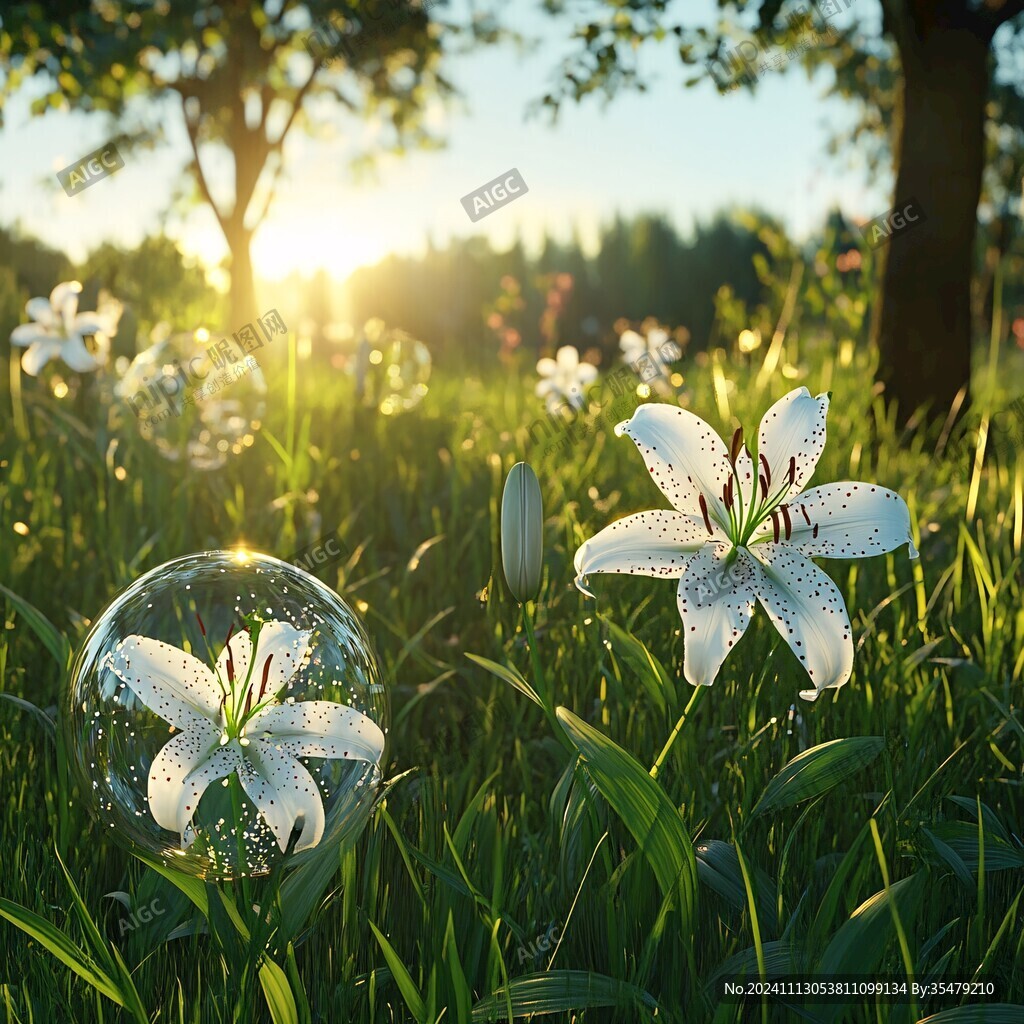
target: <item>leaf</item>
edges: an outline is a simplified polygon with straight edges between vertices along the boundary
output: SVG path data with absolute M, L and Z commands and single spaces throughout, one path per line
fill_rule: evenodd
M 960 1006 L 945 1010 L 922 1019 L 917 1024 L 1019 1024 L 1024 1018 L 1024 1005 L 1016 1004 L 993 1003 Z
M 129 970 L 116 947 L 108 942 L 93 919 L 71 875 L 57 851 L 54 852 L 72 896 L 75 912 L 88 943 L 99 962 L 104 976 L 109 972 L 119 997 L 119 1003 L 138 1021 L 149 1021 L 150 1017 L 144 1007 Z
M 197 907 L 204 917 L 208 917 L 209 911 L 208 899 L 205 884 L 200 879 L 190 876 L 164 865 L 158 860 L 136 850 L 132 850 L 135 856 L 153 870 L 172 883 Z
M 0 700 L 4 700 L 25 711 L 37 716 L 46 729 L 47 734 L 51 739 L 55 738 L 56 731 L 55 722 L 45 711 L 34 704 L 28 701 L 13 695 L 5 693 L 0 693 Z
M 977 871 L 979 864 L 979 837 L 977 825 L 960 822 L 939 822 L 932 825 L 931 832 L 960 858 L 969 870 Z M 1024 868 L 1024 849 L 1014 846 L 986 834 L 984 848 L 984 866 L 986 872 Z
M 378 941 L 384 954 L 385 959 L 395 981 L 412 1015 L 419 1024 L 426 1024 L 427 1015 L 424 1001 L 411 976 L 401 959 L 390 943 L 373 923 L 369 922 L 370 927 Z
M 699 881 L 715 892 L 736 909 L 744 909 L 747 903 L 746 893 L 738 858 L 734 846 L 726 841 L 701 839 L 697 844 L 695 852 Z M 775 884 L 763 871 L 755 866 L 753 871 L 757 894 L 757 913 L 766 931 L 773 934 L 777 927 L 777 892 Z
M 250 930 L 233 898 L 234 894 L 230 895 L 225 889 L 218 886 L 215 891 L 219 898 L 228 919 L 244 942 L 249 942 L 251 935 Z
M 762 949 L 766 977 L 771 978 L 806 973 L 809 960 L 804 950 L 788 940 L 778 940 L 764 943 Z M 735 954 L 724 961 L 716 968 L 706 986 L 707 995 L 713 999 L 718 998 L 721 994 L 719 982 L 726 979 L 757 978 L 759 969 L 755 947 L 752 946 Z
M 921 831 L 930 842 L 935 853 L 944 864 L 951 869 L 958 879 L 971 890 L 975 884 L 974 878 L 961 857 L 949 846 L 926 828 L 922 827 Z
M 753 810 L 752 816 L 789 807 L 822 794 L 839 784 L 852 774 L 871 763 L 884 748 L 883 738 L 875 736 L 837 739 L 811 748 L 795 757 L 769 782 Z
M 599 616 L 600 620 L 607 626 L 611 639 L 611 649 L 615 654 L 619 655 L 638 677 L 659 710 L 663 712 L 667 710 L 666 697 L 675 702 L 675 688 L 667 672 L 658 660 L 653 657 L 644 644 L 640 640 L 607 617 Z
M 311 1024 L 312 1016 L 307 995 L 299 971 L 295 956 L 293 943 L 288 942 L 286 953 L 286 971 L 290 984 L 292 995 L 295 997 L 300 1024 Z
M 889 886 L 888 892 L 882 889 L 859 906 L 833 936 L 812 973 L 817 977 L 832 977 L 842 975 L 871 976 L 879 967 L 889 942 L 896 932 L 889 900 L 894 901 L 900 917 L 908 929 L 927 885 L 927 875 L 923 872 L 917 872 Z M 833 1020 L 844 1011 L 844 1004 L 831 1004 L 821 1009 L 821 1019 L 826 1022 Z
M 444 959 L 448 965 L 451 983 L 456 1005 L 451 1008 L 456 1024 L 469 1024 L 471 1017 L 471 990 L 466 978 L 457 947 L 452 911 L 450 909 L 444 940 Z
M 353 815 L 344 826 L 336 842 L 321 844 L 296 858 L 297 865 L 287 876 L 281 886 L 279 898 L 281 913 L 280 927 L 284 937 L 289 941 L 293 940 L 303 928 L 316 907 L 339 867 L 343 856 L 357 837 L 362 820 L 359 815 Z M 383 798 L 383 790 L 377 794 L 377 801 Z
M 986 833 L 994 833 L 999 839 L 1008 844 L 1010 843 L 1010 837 L 1005 828 L 991 809 L 985 804 L 981 802 L 980 807 Z M 954 803 L 973 817 L 976 821 L 978 817 L 978 804 L 974 798 L 950 795 L 946 798 Z
M 452 835 L 452 842 L 459 856 L 463 856 L 468 844 L 471 830 L 479 815 L 481 807 L 487 796 L 488 788 L 500 771 L 495 771 L 481 784 L 472 800 L 468 804 L 459 821 Z
M 635 1009 L 643 1007 L 656 1012 L 658 1004 L 647 992 L 626 982 L 588 971 L 566 970 L 527 975 L 510 981 L 506 990 L 504 986 L 476 1004 L 473 1010 L 473 1022 L 482 1022 L 507 1020 L 506 996 L 511 999 L 513 1017 L 520 1017 L 538 1014 L 563 1013 L 577 1009 L 608 1006 Z
M 287 976 L 281 967 L 269 959 L 265 959 L 259 971 L 259 979 L 273 1024 L 298 1024 L 298 1013 L 294 997 L 289 984 Z
M 466 657 L 493 675 L 515 688 L 540 707 L 544 707 L 541 699 L 525 678 L 514 668 L 508 668 L 482 656 L 467 653 Z
M 113 980 L 100 970 L 70 938 L 44 918 L 13 902 L 0 897 L 0 915 L 37 941 L 68 967 L 94 988 L 119 1006 L 124 1005 L 124 1001 Z
M 637 842 L 651 866 L 664 896 L 677 892 L 681 895 L 684 934 L 692 934 L 696 918 L 697 892 L 697 866 L 692 844 L 678 811 L 644 767 L 611 740 L 562 706 L 555 713 L 579 752 L 585 768 L 599 790 Z
M 42 613 L 27 601 L 0 583 L 0 593 L 5 595 L 54 659 L 62 672 L 68 668 L 71 658 L 71 644 Z
M 124 891 L 115 891 L 104 894 L 103 898 L 107 898 L 115 900 L 121 904 L 125 909 L 132 913 L 132 907 L 130 894 Z

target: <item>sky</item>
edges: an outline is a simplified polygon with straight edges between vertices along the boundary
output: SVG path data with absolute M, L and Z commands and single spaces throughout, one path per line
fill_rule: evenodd
M 509 44 L 451 58 L 444 69 L 462 96 L 456 108 L 432 107 L 428 121 L 447 147 L 381 160 L 374 181 L 356 181 L 348 169 L 351 141 L 372 148 L 375 128 L 331 109 L 329 119 L 337 139 L 314 138 L 295 127 L 286 144 L 286 168 L 267 219 L 253 244 L 256 275 L 269 281 L 323 266 L 337 279 L 392 252 L 414 254 L 454 237 L 483 234 L 501 248 L 520 235 L 529 247 L 537 244 L 545 229 L 563 238 L 575 229 L 591 245 L 599 227 L 617 214 L 666 214 L 682 233 L 729 206 L 755 206 L 781 218 L 797 238 L 809 233 L 836 205 L 850 216 L 870 218 L 886 210 L 891 180 L 872 180 L 855 153 L 827 157 L 827 140 L 853 122 L 851 105 L 823 98 L 831 71 L 823 70 L 810 82 L 801 68 L 765 73 L 755 96 L 742 89 L 721 96 L 710 80 L 684 90 L 687 75 L 670 44 L 650 42 L 641 49 L 640 65 L 651 86 L 644 95 L 623 91 L 609 106 L 596 99 L 565 107 L 554 126 L 545 116 L 528 116 L 528 108 L 554 82 L 561 58 L 569 51 L 569 22 L 540 13 L 538 0 L 511 0 L 501 7 L 503 23 L 538 41 L 521 54 Z M 162 226 L 186 253 L 212 269 L 227 253 L 218 227 L 208 207 L 174 204 L 190 154 L 179 108 L 170 102 L 152 111 L 166 131 L 166 145 L 128 155 L 125 168 L 71 198 L 64 194 L 54 173 L 106 143 L 118 130 L 103 117 L 56 111 L 34 118 L 29 115 L 31 85 L 9 103 L 0 135 L 0 225 L 21 227 L 78 260 L 104 240 L 132 246 Z M 514 167 L 523 175 L 529 193 L 472 224 L 459 199 Z M 672 10 L 697 24 L 714 25 L 715 0 L 675 0 Z M 464 0 L 433 7 L 441 21 L 465 18 Z M 866 16 L 878 5 L 856 0 Z M 851 10 L 837 16 L 837 25 L 855 16 Z

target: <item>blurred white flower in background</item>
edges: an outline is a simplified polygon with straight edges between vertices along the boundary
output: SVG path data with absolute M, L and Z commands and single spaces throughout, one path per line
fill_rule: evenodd
M 548 411 L 552 412 L 562 404 L 567 403 L 581 410 L 585 404 L 584 387 L 596 379 L 598 374 L 597 367 L 592 364 L 580 361 L 579 354 L 574 346 L 563 346 L 557 350 L 555 358 L 545 357 L 538 361 L 536 369 L 541 378 L 534 389 L 537 396 L 545 399 Z
M 60 283 L 53 290 L 48 299 L 40 297 L 30 299 L 26 306 L 26 311 L 32 322 L 16 327 L 10 337 L 11 345 L 27 348 L 21 359 L 22 369 L 31 376 L 37 376 L 45 365 L 53 359 L 60 358 L 71 370 L 81 373 L 93 371 L 106 362 L 110 345 L 109 336 L 116 331 L 115 307 L 110 307 L 103 312 L 78 312 L 78 303 L 82 285 L 76 281 Z M 87 336 L 92 337 L 91 345 L 85 342 Z
M 619 343 L 623 353 L 623 360 L 630 365 L 640 361 L 644 355 L 650 355 L 655 361 L 668 362 L 681 358 L 682 350 L 670 337 L 669 332 L 662 328 L 655 328 L 648 331 L 645 336 L 631 329 L 622 333 Z
M 666 330 L 659 326 L 648 327 L 644 335 L 630 328 L 622 332 L 619 342 L 623 360 L 636 374 L 641 383 L 666 398 L 674 394 L 672 385 L 670 364 L 682 357 L 682 349 Z M 637 393 L 650 394 L 649 390 Z

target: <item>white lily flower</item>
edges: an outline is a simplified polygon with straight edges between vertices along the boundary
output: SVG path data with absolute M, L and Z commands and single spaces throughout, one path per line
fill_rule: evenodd
M 800 692 L 803 698 L 814 701 L 823 689 L 841 687 L 850 677 L 853 660 L 852 631 L 844 600 L 835 583 L 809 558 L 866 558 L 907 544 L 911 559 L 915 557 L 908 506 L 897 493 L 869 483 L 841 482 L 803 491 L 825 446 L 828 394 L 812 398 L 806 388 L 798 388 L 777 401 L 760 420 L 756 464 L 737 429 L 730 449 L 699 416 L 666 404 L 642 404 L 629 420 L 616 426 L 616 435 L 629 434 L 646 460 L 648 470 L 674 509 L 641 512 L 612 523 L 576 551 L 577 586 L 586 593 L 585 578 L 596 571 L 679 578 L 677 601 L 684 628 L 684 674 L 692 685 L 711 685 L 727 655 L 743 635 L 758 600 L 808 673 L 814 688 Z
M 106 362 L 110 344 L 108 335 L 114 333 L 116 327 L 111 314 L 92 312 L 78 312 L 78 298 L 83 286 L 78 281 L 59 283 L 51 293 L 49 299 L 38 297 L 30 299 L 26 305 L 26 312 L 33 322 L 16 327 L 10 337 L 11 345 L 27 348 L 21 360 L 23 371 L 32 376 L 37 376 L 44 366 L 53 359 L 60 358 L 71 369 L 80 373 L 91 372 Z M 90 334 L 94 339 L 94 351 L 85 345 L 84 338 Z
M 537 396 L 545 399 L 548 411 L 553 412 L 564 402 L 578 409 L 582 409 L 585 403 L 584 387 L 595 380 L 598 374 L 597 367 L 592 364 L 580 361 L 579 354 L 574 346 L 562 346 L 557 350 L 555 358 L 545 357 L 538 361 L 536 369 L 542 379 L 537 383 L 535 391 Z
M 351 759 L 379 763 L 384 749 L 384 733 L 370 718 L 351 707 L 330 701 L 287 702 L 280 694 L 308 661 L 310 631 L 302 631 L 285 622 L 269 621 L 259 625 L 255 654 L 249 630 L 229 637 L 212 670 L 202 661 L 181 649 L 141 635 L 129 635 L 106 655 L 105 663 L 145 706 L 179 730 L 156 755 L 149 772 L 148 797 L 151 812 L 158 825 L 179 835 L 184 849 L 194 841 L 193 817 L 207 786 L 234 773 L 248 796 L 285 852 L 293 827 L 302 822 L 295 852 L 317 846 L 325 830 L 325 811 L 317 782 L 298 758 Z

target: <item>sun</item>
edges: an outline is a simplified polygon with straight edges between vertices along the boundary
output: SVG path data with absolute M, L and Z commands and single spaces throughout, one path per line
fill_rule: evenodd
M 279 280 L 296 271 L 305 276 L 323 268 L 335 280 L 344 280 L 356 269 L 376 263 L 386 255 L 387 247 L 382 239 L 367 232 L 349 229 L 332 230 L 323 220 L 297 223 L 275 222 L 266 224 L 253 241 L 252 256 L 255 273 L 264 280 Z
M 251 254 L 255 275 L 265 281 L 279 281 L 296 272 L 308 277 L 322 268 L 336 281 L 343 281 L 356 269 L 378 263 L 390 250 L 387 240 L 380 232 L 338 223 L 332 219 L 309 217 L 270 220 L 259 230 L 253 242 Z M 223 237 L 215 227 L 204 227 L 191 230 L 179 243 L 184 255 L 198 259 L 212 281 L 220 281 L 225 288 L 230 277 L 217 270 L 228 255 Z

